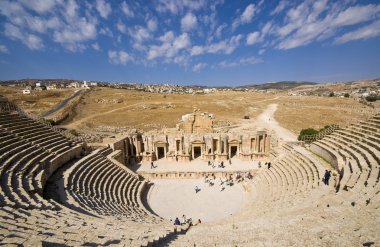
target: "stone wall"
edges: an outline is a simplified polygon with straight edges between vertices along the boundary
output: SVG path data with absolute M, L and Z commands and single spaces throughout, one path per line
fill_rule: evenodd
M 270 151 L 270 140 L 271 136 L 264 130 L 245 134 L 231 133 L 217 134 L 219 133 L 199 134 L 142 134 L 136 133 L 121 137 L 106 140 L 109 146 L 114 150 L 120 150 L 125 160 L 124 164 L 131 165 L 142 161 L 149 162 L 160 159 L 164 159 L 182 162 L 187 162 L 196 159 L 215 161 L 226 161 L 232 158 L 236 158 L 247 161 L 268 158 Z
M 344 165 L 344 161 L 340 156 L 338 157 L 334 154 L 330 152 L 326 149 L 324 149 L 317 145 L 313 143 L 311 144 L 310 145 L 310 151 L 311 151 L 315 154 L 321 157 L 331 164 L 333 167 L 339 171 L 341 171 Z

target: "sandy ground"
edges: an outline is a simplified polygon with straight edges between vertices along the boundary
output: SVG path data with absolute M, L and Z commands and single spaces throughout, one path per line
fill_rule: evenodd
M 184 214 L 194 220 L 200 219 L 205 222 L 219 220 L 230 216 L 238 212 L 244 205 L 246 198 L 243 186 L 237 184 L 231 187 L 227 186 L 221 191 L 220 179 L 216 179 L 215 185 L 211 187 L 202 180 L 185 179 L 181 180 L 169 179 L 160 179 L 158 180 L 151 180 L 154 184 L 148 195 L 148 202 L 153 211 L 163 217 L 168 219 L 182 216 Z M 258 161 L 253 161 L 245 162 L 235 158 L 231 164 L 225 161 L 225 168 L 221 168 L 208 166 L 208 162 L 199 159 L 188 163 L 180 163 L 163 159 L 154 162 L 155 168 L 151 169 L 150 163 L 146 162 L 135 166 L 134 169 L 140 172 L 150 172 L 154 173 L 176 171 L 196 171 L 200 172 L 207 171 L 242 171 L 258 169 Z M 279 125 L 274 118 L 274 113 L 277 109 L 277 104 L 270 104 L 257 118 L 245 121 L 241 125 L 233 130 L 235 131 L 254 128 L 257 129 L 265 128 L 275 133 L 279 139 L 286 141 L 296 141 L 297 136 Z M 201 187 L 201 191 L 196 194 L 194 190 L 195 186 Z M 219 165 L 219 162 L 214 163 Z
M 255 125 L 262 128 L 266 128 L 270 130 L 275 132 L 278 138 L 283 140 L 284 141 L 297 141 L 297 137 L 295 134 L 279 125 L 279 123 L 275 120 L 274 115 L 274 114 L 277 109 L 278 105 L 276 104 L 270 104 L 255 120 L 254 125 Z
M 297 135 L 279 125 L 279 123 L 274 119 L 274 114 L 277 110 L 278 106 L 277 104 L 269 104 L 266 108 L 260 115 L 253 119 L 244 119 L 239 126 L 230 130 L 234 132 L 252 130 L 256 130 L 265 129 L 269 130 L 269 134 L 270 133 L 274 132 L 278 138 L 284 141 L 297 141 Z
M 203 222 L 207 222 L 219 220 L 230 216 L 236 213 L 245 205 L 247 192 L 244 191 L 244 187 L 240 184 L 236 184 L 232 186 L 226 186 L 222 192 L 221 189 L 220 182 L 218 178 L 214 186 L 210 186 L 201 179 L 163 180 L 153 180 L 154 185 L 153 187 L 148 195 L 148 202 L 153 211 L 159 215 L 168 219 L 177 217 L 181 220 L 183 214 L 191 218 L 195 221 L 199 219 Z M 201 190 L 196 194 L 194 189 L 197 185 Z

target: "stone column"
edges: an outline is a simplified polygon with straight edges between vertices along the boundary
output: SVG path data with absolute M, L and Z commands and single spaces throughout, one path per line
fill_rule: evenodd
M 134 154 L 133 149 L 133 138 L 131 139 L 130 152 L 131 156 L 135 155 Z
M 259 151 L 259 140 L 260 138 L 259 137 L 261 136 L 257 135 L 256 136 L 256 141 L 255 148 L 255 152 L 258 153 Z
M 221 154 L 221 137 L 219 134 L 218 145 L 218 154 Z
M 224 154 L 227 154 L 228 140 L 228 136 L 225 136 L 224 141 Z
M 271 136 L 270 135 L 266 135 L 265 150 L 266 153 L 269 153 L 270 151 L 270 140 Z

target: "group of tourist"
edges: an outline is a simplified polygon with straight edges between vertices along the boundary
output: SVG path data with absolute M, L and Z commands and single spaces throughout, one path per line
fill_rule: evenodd
M 325 185 L 329 185 L 329 181 L 331 176 L 331 171 L 325 170 L 325 173 L 323 178 L 322 179 L 322 180 Z
M 208 166 L 211 166 L 212 168 L 216 168 L 216 164 L 215 166 L 214 162 L 208 161 Z M 218 163 L 218 168 L 225 168 L 224 163 L 224 161 L 221 161 L 219 165 Z
M 225 186 L 233 186 L 235 182 L 236 183 L 239 183 L 243 181 L 244 181 L 245 178 L 250 179 L 254 178 L 250 172 L 247 173 L 245 177 L 241 175 L 241 173 L 240 172 L 236 172 L 234 176 L 231 173 L 225 180 L 219 177 L 219 186 L 221 186 L 221 191 L 223 191 L 225 190 Z M 205 178 L 204 182 L 210 186 L 214 186 L 217 180 L 216 181 L 216 177 L 213 173 L 212 175 L 206 175 Z M 197 186 L 195 186 L 195 191 L 197 194 L 200 190 L 201 189 Z
M 268 168 L 269 170 L 271 167 L 271 162 L 265 162 L 264 166 Z M 261 165 L 261 163 L 259 160 L 258 164 L 258 168 L 259 168 L 263 167 Z
M 173 223 L 173 221 L 171 217 L 170 216 L 170 221 L 175 225 L 182 225 L 189 224 L 189 226 L 197 225 L 201 223 L 201 221 L 202 220 L 198 219 L 197 223 L 193 224 L 192 219 L 193 218 L 187 218 L 186 215 L 183 215 L 181 221 L 177 216 L 174 221 Z

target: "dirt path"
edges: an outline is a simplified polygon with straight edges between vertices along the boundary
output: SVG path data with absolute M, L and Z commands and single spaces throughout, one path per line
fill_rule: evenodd
M 266 128 L 275 132 L 278 138 L 283 140 L 286 141 L 297 141 L 297 135 L 292 132 L 287 129 L 286 129 L 279 125 L 279 123 L 275 120 L 274 115 L 274 114 L 277 109 L 278 105 L 276 104 L 271 104 L 267 107 L 268 108 L 262 112 L 255 120 L 254 125 L 255 125 L 262 128 Z
M 67 104 L 69 102 L 80 94 L 83 90 L 76 90 L 72 95 L 65 99 L 57 105 L 52 109 L 44 114 L 43 117 L 47 117 L 52 115 L 54 114 L 65 107 Z
M 296 141 L 297 139 L 297 135 L 287 129 L 286 129 L 279 125 L 279 123 L 275 120 L 274 115 L 274 114 L 277 109 L 278 105 L 276 104 L 270 104 L 261 114 L 254 119 L 244 120 L 242 120 L 242 122 L 240 126 L 232 129 L 230 130 L 235 132 L 238 131 L 251 130 L 263 128 L 267 129 L 270 131 L 274 131 L 277 137 L 285 141 Z

